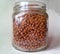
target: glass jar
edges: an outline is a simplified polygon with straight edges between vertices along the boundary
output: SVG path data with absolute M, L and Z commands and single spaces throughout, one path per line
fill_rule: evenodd
M 46 47 L 47 45 L 47 37 L 46 39 L 47 35 L 47 31 L 48 31 L 47 25 L 48 23 L 47 22 L 48 18 L 48 14 L 46 12 L 46 5 L 44 3 L 38 2 L 17 2 L 14 7 L 13 20 L 13 45 L 16 49 L 24 51 L 37 51 L 42 49 Z

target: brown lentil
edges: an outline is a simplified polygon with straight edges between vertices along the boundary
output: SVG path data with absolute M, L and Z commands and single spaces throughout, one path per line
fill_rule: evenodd
M 22 17 L 23 20 L 19 23 L 18 22 L 20 21 L 16 21 L 14 18 L 13 24 L 14 38 L 14 42 L 16 46 L 17 44 L 17 46 L 25 49 L 32 50 L 39 48 L 45 45 L 46 45 L 46 41 L 45 37 L 46 39 L 47 27 L 47 14 L 46 13 L 42 14 L 38 13 L 27 13 L 21 16 L 18 16 L 18 20 L 19 19 Z M 17 24 L 18 24 L 18 25 L 17 26 Z

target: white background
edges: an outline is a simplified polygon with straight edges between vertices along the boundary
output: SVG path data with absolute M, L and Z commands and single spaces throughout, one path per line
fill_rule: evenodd
M 50 39 L 49 46 L 46 50 L 45 50 L 37 52 L 31 52 L 33 53 L 29 52 L 24 52 L 18 51 L 13 48 L 11 43 L 12 35 L 12 9 L 15 2 L 15 1 L 19 1 L 17 0 L 0 0 L 0 54 L 60 54 L 60 0 L 36 0 L 37 1 L 41 1 L 46 3 L 47 5 L 47 12 L 49 16 L 49 30 L 48 34 L 50 34 L 47 36 L 51 36 L 50 37 L 49 41 Z M 21 1 L 22 0 L 20 0 L 20 1 Z M 25 0 L 25 1 L 26 1 L 27 0 Z M 35 1 L 35 0 L 34 0 L 34 1 Z

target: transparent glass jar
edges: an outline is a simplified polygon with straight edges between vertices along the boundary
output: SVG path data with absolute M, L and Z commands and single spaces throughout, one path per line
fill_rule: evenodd
M 44 3 L 38 2 L 17 2 L 14 7 L 13 20 L 13 45 L 16 49 L 24 51 L 37 51 L 42 49 L 46 47 L 47 45 L 47 37 L 46 39 L 48 30 L 47 26 L 48 22 L 47 23 L 48 18 L 48 14 L 46 12 L 46 5 Z

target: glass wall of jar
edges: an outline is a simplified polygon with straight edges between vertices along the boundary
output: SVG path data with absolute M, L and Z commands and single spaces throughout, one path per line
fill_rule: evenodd
M 46 39 L 47 35 L 47 31 L 48 31 L 47 25 L 48 15 L 46 12 L 46 5 L 44 3 L 38 2 L 36 2 L 32 1 L 34 2 L 17 2 L 14 7 L 13 10 L 14 10 L 13 17 L 13 42 L 12 42 L 14 47 L 17 49 L 24 51 L 37 51 L 42 49 L 46 47 L 47 45 L 47 37 Z

